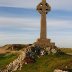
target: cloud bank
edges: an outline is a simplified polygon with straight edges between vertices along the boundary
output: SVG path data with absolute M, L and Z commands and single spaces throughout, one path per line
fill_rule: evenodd
M 40 28 L 40 19 L 34 18 L 29 19 L 31 18 L 14 18 L 4 17 L 0 17 L 0 45 L 3 44 L 10 43 L 8 44 L 13 43 L 34 43 L 32 42 L 36 41 L 37 38 L 39 38 Z M 72 21 L 70 20 L 60 20 L 52 19 L 54 20 L 50 19 L 47 19 L 47 28 L 48 34 L 47 32 L 48 38 L 51 38 L 53 42 L 56 42 L 56 45 L 60 47 L 72 47 L 71 40 L 72 42 L 72 37 L 71 39 L 72 35 Z
M 39 39 L 40 27 L 40 18 L 38 14 L 35 10 L 38 3 L 42 1 L 40 0 L 0 0 L 0 45 L 8 44 L 19 43 L 19 44 L 24 43 L 22 44 L 27 43 L 31 43 L 35 42 L 38 37 Z M 72 0 L 47 0 L 47 2 L 51 5 L 52 9 L 52 12 L 49 13 L 47 21 L 47 34 L 48 38 L 52 39 L 52 42 L 55 42 L 57 46 L 62 47 L 72 47 L 72 43 L 71 45 L 72 39 Z
M 0 0 L 0 6 L 10 7 L 14 7 L 27 8 L 36 8 L 37 4 L 42 1 L 40 0 Z M 47 2 L 51 5 L 52 9 L 56 9 L 60 10 L 58 9 L 63 10 L 68 10 L 72 11 L 72 7 L 71 9 L 72 5 L 72 0 L 47 0 Z

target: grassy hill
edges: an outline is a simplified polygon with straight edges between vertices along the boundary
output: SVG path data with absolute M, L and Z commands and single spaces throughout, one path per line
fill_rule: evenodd
M 72 53 L 72 48 L 61 48 L 61 52 L 62 51 L 66 53 Z
M 58 68 L 61 69 L 65 69 L 67 65 L 68 69 L 72 69 L 72 56 L 70 55 L 65 55 L 67 54 L 61 55 L 58 54 L 52 55 L 53 54 L 49 55 L 43 56 L 37 59 L 36 63 L 25 65 L 24 64 L 21 71 L 19 71 L 19 70 L 15 72 L 53 72 L 55 68 L 56 69 Z M 5 67 L 5 66 L 11 62 L 18 57 L 17 56 L 16 54 L 0 54 L 0 69 Z M 66 50 L 68 49 L 60 49 L 63 51 L 67 53 L 72 53 L 71 50 L 71 49 Z M 72 71 L 71 70 L 71 72 L 72 72 Z
M 63 56 L 57 55 L 46 55 L 48 56 L 44 56 L 38 59 L 37 58 L 37 62 L 33 64 L 23 65 L 22 70 L 20 71 L 15 71 L 18 72 L 53 72 L 55 68 L 56 69 L 58 68 L 61 69 L 65 69 L 66 65 L 69 69 L 72 69 L 72 56 L 66 55 L 61 55 Z

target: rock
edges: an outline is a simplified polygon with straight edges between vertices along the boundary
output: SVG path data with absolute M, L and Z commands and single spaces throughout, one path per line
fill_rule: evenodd
M 55 49 L 51 49 L 51 51 L 53 54 L 57 53 L 57 50 Z
M 40 52 L 41 48 L 37 46 L 36 46 L 32 48 L 31 47 L 31 52 L 33 52 L 37 55 L 40 55 Z
M 41 56 L 45 55 L 45 51 L 43 50 L 41 50 L 40 53 Z
M 25 57 L 24 62 L 25 60 L 25 64 L 35 63 L 34 62 L 36 61 L 30 57 Z
M 45 47 L 47 48 L 44 48 L 47 53 L 50 54 L 51 52 L 51 48 L 49 47 Z
M 69 71 L 64 71 L 59 69 L 55 69 L 54 72 L 67 72 Z
M 26 51 L 20 51 L 20 54 L 17 59 L 16 59 L 8 65 L 7 64 L 6 69 L 1 70 L 0 72 L 12 72 L 17 70 L 21 70 L 23 63 L 23 61 L 26 55 Z
M 1 71 L 0 72 L 12 72 L 17 70 L 21 70 L 23 64 L 27 64 L 36 62 L 35 58 L 36 60 L 36 57 L 40 58 L 40 56 L 42 56 L 46 54 L 46 51 L 49 55 L 52 51 L 53 54 L 57 52 L 57 50 L 53 48 L 52 50 L 50 47 L 44 48 L 45 49 L 38 47 L 40 46 L 30 45 L 28 46 L 21 51 L 20 50 L 20 54 L 17 59 L 16 59 L 8 65 L 7 65 L 5 70 Z M 64 71 L 60 70 L 56 70 L 53 72 L 64 72 Z M 13 46 L 18 47 L 20 45 L 15 45 Z M 66 70 L 65 72 L 68 72 Z
M 27 62 L 23 63 L 26 64 L 27 64 Z

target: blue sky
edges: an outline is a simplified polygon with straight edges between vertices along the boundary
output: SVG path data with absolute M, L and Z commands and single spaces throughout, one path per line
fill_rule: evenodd
M 36 7 L 39 2 L 41 2 L 41 0 L 1 0 L 0 3 L 0 45 L 11 44 L 16 43 L 17 45 L 17 43 L 21 44 L 22 42 L 22 44 L 27 43 L 31 43 L 35 42 L 38 37 L 39 39 L 40 27 L 40 14 L 36 11 Z M 72 0 L 47 0 L 47 1 L 51 6 L 52 10 L 51 8 L 51 12 L 48 13 L 47 18 L 47 37 L 51 39 L 52 42 L 55 42 L 58 47 L 72 47 Z

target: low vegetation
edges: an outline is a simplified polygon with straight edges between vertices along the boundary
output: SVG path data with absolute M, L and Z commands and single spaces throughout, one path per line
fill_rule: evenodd
M 61 69 L 67 69 L 71 70 L 71 72 L 72 72 L 72 57 L 71 55 L 63 54 L 59 55 L 61 54 L 53 54 L 55 55 L 51 54 L 49 55 L 43 56 L 37 59 L 35 63 L 24 65 L 23 66 L 21 71 L 20 71 L 19 70 L 15 72 L 52 72 L 55 71 L 53 70 L 58 68 Z M 0 54 L 0 69 L 4 68 L 4 67 L 18 57 L 17 56 L 16 54 L 6 53 L 8 54 Z M 70 49 L 69 50 L 67 49 L 61 49 L 62 51 L 68 53 L 72 53 Z
M 37 62 L 33 64 L 23 65 L 22 70 L 20 71 L 15 71 L 18 72 L 53 72 L 55 68 L 56 69 L 58 68 L 61 69 L 66 69 L 67 66 L 67 69 L 71 70 L 71 72 L 72 72 L 71 68 L 72 70 L 72 56 L 68 55 L 46 55 L 48 56 L 44 56 L 38 59 L 37 58 Z
M 17 56 L 16 54 L 6 53 L 8 54 L 0 54 L 0 69 L 4 68 L 4 67 L 18 57 Z
M 61 48 L 61 52 L 62 51 L 66 53 L 72 53 L 72 48 Z

